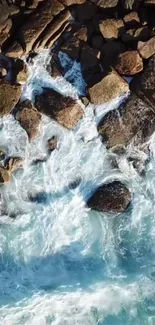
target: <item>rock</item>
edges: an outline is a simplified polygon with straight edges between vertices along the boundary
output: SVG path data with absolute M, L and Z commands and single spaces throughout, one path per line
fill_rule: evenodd
M 28 78 L 28 70 L 27 66 L 24 62 L 23 60 L 19 59 L 15 59 L 14 63 L 13 61 L 12 73 L 13 71 L 13 76 L 14 78 L 17 82 L 22 84 L 26 82 Z
M 6 76 L 7 74 L 7 70 L 3 67 L 0 66 L 0 78 L 2 78 Z
M 17 170 L 17 169 L 22 168 L 23 164 L 23 159 L 19 157 L 9 157 L 6 162 L 5 164 L 5 168 L 11 173 L 12 173 Z
M 97 8 L 92 2 L 88 1 L 87 1 L 80 5 L 77 5 L 76 10 L 76 14 L 77 20 L 82 21 L 88 20 L 93 18 L 95 16 Z
M 128 145 L 131 141 L 136 146 L 140 146 L 148 140 L 155 130 L 155 112 L 153 112 L 152 107 L 134 94 L 131 94 L 128 99 L 119 109 L 108 112 L 98 126 L 98 132 L 102 137 L 102 141 L 106 143 L 107 148 L 111 148 L 119 145 L 124 146 Z
M 94 37 L 93 35 L 92 42 L 92 47 L 96 49 L 99 49 L 100 50 L 103 44 L 103 37 L 100 35 L 95 35 Z
M 124 16 L 123 20 L 126 28 L 128 29 L 139 28 L 141 24 L 140 21 L 140 19 L 137 12 L 130 12 L 130 13 Z
M 64 72 L 58 60 L 58 58 L 53 55 L 50 61 L 46 67 L 46 69 L 53 78 L 62 77 L 64 74 Z
M 127 30 L 125 34 L 122 35 L 122 41 L 126 43 L 128 42 L 132 42 L 133 45 L 133 42 L 141 41 L 145 41 L 149 39 L 150 35 L 150 32 L 147 26 L 142 26 L 144 27 L 141 27 L 137 29 L 133 29 Z
M 116 39 L 121 35 L 123 34 L 125 30 L 124 29 L 124 24 L 122 19 L 105 19 L 99 23 L 99 28 L 103 36 L 106 40 L 112 40 Z
M 57 144 L 57 138 L 58 137 L 54 136 L 52 138 L 48 140 L 48 149 L 51 153 L 55 148 L 56 150 Z
M 16 41 L 13 41 L 11 45 L 8 48 L 5 54 L 9 57 L 15 58 L 19 58 L 22 57 L 22 56 L 24 52 L 24 51 L 21 45 L 15 40 Z
M 44 88 L 43 92 L 41 95 L 37 95 L 35 99 L 35 104 L 38 110 L 49 116 L 53 119 L 55 120 L 61 125 L 69 129 L 73 129 L 77 124 L 79 120 L 83 117 L 84 113 L 83 109 L 81 107 L 75 100 L 70 97 L 65 97 L 59 93 L 52 89 L 48 88 Z
M 104 184 L 98 188 L 95 192 L 90 198 L 87 203 L 88 207 L 92 208 L 91 209 L 103 212 L 120 213 L 125 211 L 128 207 L 131 202 L 131 194 L 130 192 L 124 184 L 119 181 L 113 181 L 113 182 L 105 184 Z
M 107 72 L 103 75 L 102 73 L 98 82 L 88 89 L 88 93 L 90 101 L 92 104 L 99 105 L 109 102 L 113 99 L 122 95 L 126 93 L 129 89 L 128 83 L 123 79 L 119 76 L 115 70 L 111 68 L 109 72 Z
M 0 150 L 0 160 L 3 160 L 5 157 L 6 153 L 1 149 Z
M 77 30 L 74 34 L 74 36 L 78 38 L 79 40 L 83 40 L 83 41 L 87 42 L 88 38 L 88 34 L 87 27 L 81 27 L 81 28 Z
M 1 79 L 0 82 L 0 115 L 1 117 L 6 114 L 9 114 L 18 102 L 22 92 L 21 85 L 17 84 L 12 84 L 7 81 L 3 79 Z
M 147 6 L 154 6 L 155 4 L 155 0 L 144 0 L 144 4 Z
M 65 29 L 64 28 L 63 29 L 64 24 L 65 24 L 65 28 L 69 25 L 64 23 L 66 23 L 71 17 L 71 13 L 67 10 L 64 10 L 51 21 L 51 22 L 45 29 L 40 36 L 38 41 L 33 48 L 35 49 L 33 50 L 43 49 L 44 47 L 52 46 L 54 43 L 61 35 Z M 50 42 L 50 46 L 49 45 Z
M 107 1 L 103 0 L 90 0 L 93 2 L 98 6 L 104 9 L 115 9 L 115 8 L 118 4 L 119 0 L 105 0 Z
M 63 43 L 60 49 L 61 51 L 65 53 L 70 57 L 75 60 L 79 60 L 80 56 L 80 50 L 81 44 L 81 40 L 80 40 L 77 38 L 73 36 L 74 37 L 72 37 Z
M 122 53 L 125 52 L 126 49 L 123 43 L 119 41 L 116 40 L 116 41 L 106 43 L 102 46 L 101 51 L 101 63 L 108 66 L 110 65 L 114 66 L 116 64 L 118 56 Z
M 155 55 L 155 37 L 152 38 L 146 42 L 138 42 L 138 46 L 137 48 L 139 52 L 142 57 L 142 58 L 147 59 L 153 55 L 154 53 Z
M 139 51 L 126 51 L 126 52 L 119 55 L 118 62 L 116 66 L 115 67 L 116 70 L 119 74 L 128 76 L 134 75 L 138 73 L 143 70 L 143 61 L 138 52 Z
M 39 127 L 41 120 L 41 115 L 34 106 L 30 100 L 26 100 L 24 101 L 18 105 L 18 110 L 16 114 L 16 118 L 19 122 L 21 126 L 27 133 L 30 141 L 34 139 L 37 135 L 38 136 L 39 131 Z
M 65 6 L 69 6 L 77 4 L 79 5 L 84 3 L 86 0 L 60 0 L 61 3 Z
M 144 70 L 142 74 L 133 80 L 130 85 L 132 90 L 140 97 L 147 102 L 152 106 L 154 111 L 155 111 L 155 55 L 153 55 L 150 59 Z
M 123 0 L 122 3 L 123 1 L 124 8 L 129 10 L 130 8 L 130 10 L 134 9 L 134 10 L 138 8 L 139 4 L 139 1 L 137 0 Z
M 8 183 L 10 180 L 10 175 L 8 171 L 1 165 L 0 166 L 0 181 L 1 185 L 3 183 Z

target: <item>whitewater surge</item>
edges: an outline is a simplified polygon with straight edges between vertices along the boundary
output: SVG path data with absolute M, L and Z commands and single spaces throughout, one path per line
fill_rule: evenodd
M 151 159 L 147 166 L 146 175 L 142 177 L 135 171 L 125 156 L 119 159 L 119 169 L 113 169 L 111 165 L 112 154 L 106 150 L 97 133 L 97 123 L 108 110 L 116 108 L 123 98 L 119 98 L 105 106 L 97 107 L 90 106 L 85 109 L 85 116 L 73 131 L 68 131 L 44 115 L 40 129 L 40 136 L 29 144 L 26 133 L 12 116 L 4 117 L 0 122 L 0 147 L 5 149 L 8 155 L 24 157 L 24 170 L 19 170 L 13 174 L 11 183 L 1 187 L 1 200 L 0 207 L 2 216 L 0 226 L 0 325 L 134 325 L 155 325 L 155 178 L 155 140 L 154 135 L 150 141 Z M 53 79 L 48 73 L 45 68 L 49 60 L 48 51 L 43 51 L 35 60 L 34 64 L 29 67 L 30 76 L 28 82 L 24 87 L 22 99 L 27 98 L 33 99 L 35 94 L 41 92 L 43 87 L 47 86 L 56 89 L 63 94 L 78 98 L 78 94 L 84 94 L 85 85 L 81 75 L 79 63 L 68 62 L 67 58 L 60 56 L 64 64 L 69 64 L 70 72 L 66 74 L 66 79 L 62 78 Z M 94 188 L 105 181 L 119 179 L 126 183 L 132 194 L 132 206 L 126 213 L 115 216 L 107 213 L 99 213 L 88 209 L 85 202 Z M 47 149 L 47 140 L 54 135 L 58 135 L 58 147 L 48 158 Z M 142 158 L 146 154 L 137 152 Z M 36 164 L 34 160 L 44 160 Z M 135 150 L 129 146 L 129 151 Z

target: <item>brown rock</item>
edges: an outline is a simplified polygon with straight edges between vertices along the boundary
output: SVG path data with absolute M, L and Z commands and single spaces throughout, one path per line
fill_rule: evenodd
M 19 43 L 15 40 L 16 41 L 13 41 L 11 45 L 9 47 L 6 52 L 6 55 L 9 57 L 15 58 L 19 58 L 22 57 L 23 53 L 24 53 L 23 49 Z
M 116 39 L 121 35 L 124 33 L 124 25 L 123 20 L 119 19 L 106 19 L 99 23 L 99 27 L 101 32 L 103 36 L 106 40 L 112 40 Z
M 0 78 L 2 78 L 6 76 L 7 74 L 7 70 L 3 67 L 0 66 Z
M 82 21 L 91 19 L 95 16 L 97 8 L 92 2 L 88 1 L 87 1 L 80 5 L 77 5 L 76 10 L 76 14 L 77 20 L 78 20 Z
M 130 192 L 124 184 L 119 181 L 114 181 L 110 183 L 104 184 L 98 188 L 95 192 L 90 198 L 87 203 L 89 207 L 95 210 L 102 212 L 107 212 L 120 213 L 125 211 L 131 202 L 131 196 Z
M 107 148 L 111 148 L 119 145 L 126 146 L 132 141 L 133 144 L 137 146 L 141 145 L 146 142 L 155 130 L 155 114 L 151 106 L 142 100 L 134 94 L 131 94 L 127 101 L 117 110 L 110 111 L 105 115 L 103 120 L 99 124 L 98 129 L 99 133 L 102 137 L 103 142 L 106 142 Z
M 17 82 L 22 84 L 26 82 L 28 77 L 28 70 L 27 66 L 24 62 L 24 61 L 20 59 L 16 59 L 13 63 L 12 71 L 13 73 L 14 78 Z
M 65 97 L 59 93 L 52 89 L 47 88 L 43 88 L 45 89 L 41 95 L 37 95 L 35 99 L 35 104 L 39 111 L 40 111 L 49 116 L 63 126 L 69 129 L 73 129 L 81 118 L 83 117 L 84 113 L 84 112 L 80 105 L 73 99 L 69 97 Z
M 81 4 L 85 2 L 87 0 L 60 0 L 61 3 L 65 6 L 69 6 L 77 4 Z
M 88 89 L 88 93 L 90 101 L 92 104 L 99 105 L 109 102 L 113 99 L 122 95 L 129 90 L 129 88 L 128 84 L 125 80 L 120 77 L 114 69 L 110 69 L 110 71 L 101 76 L 100 80 L 98 82 Z
M 51 153 L 55 148 L 56 150 L 57 144 L 57 138 L 58 137 L 54 136 L 52 138 L 48 140 L 48 149 Z
M 137 48 L 139 52 L 142 57 L 142 58 L 147 59 L 150 57 L 154 54 L 155 54 L 155 37 L 152 38 L 146 42 L 140 42 L 139 41 L 138 46 Z
M 155 109 L 155 55 L 153 55 L 150 59 L 144 70 L 142 74 L 136 78 L 131 82 L 131 89 L 139 96 L 144 100 L 150 104 L 153 108 L 154 111 Z
M 10 173 L 12 173 L 17 170 L 17 169 L 22 168 L 23 164 L 23 159 L 19 157 L 9 157 L 6 162 L 5 167 Z
M 10 181 L 10 175 L 8 171 L 1 165 L 0 166 L 0 183 L 3 184 L 1 183 L 6 183 Z
M 103 37 L 100 35 L 95 35 L 94 37 L 93 35 L 92 42 L 92 47 L 96 49 L 99 49 L 100 50 L 103 44 Z
M 143 61 L 138 52 L 139 51 L 127 51 L 127 52 L 120 54 L 119 57 L 117 65 L 115 67 L 116 71 L 120 74 L 129 76 L 134 75 L 138 73 L 143 70 Z
M 9 114 L 11 111 L 15 106 L 19 100 L 22 90 L 21 91 L 21 86 L 18 84 L 12 84 L 7 81 L 3 79 L 1 80 L 0 81 L 0 116 L 2 116 L 6 114 Z
M 143 26 L 145 27 L 141 27 L 137 29 L 131 29 L 125 32 L 127 33 L 123 34 L 122 38 L 123 42 L 131 42 L 144 41 L 148 40 L 150 36 L 150 32 L 147 26 Z
M 130 8 L 130 10 L 134 9 L 134 10 L 138 8 L 139 4 L 139 1 L 137 0 L 124 0 L 122 1 L 124 5 L 124 8 L 129 10 Z
M 5 157 L 6 153 L 1 149 L 0 150 L 0 160 L 3 160 Z
M 123 52 L 125 52 L 126 49 L 123 43 L 119 41 L 112 41 L 114 42 L 110 42 L 103 44 L 103 45 L 101 49 L 101 62 L 105 65 L 109 66 L 110 65 L 114 66 L 117 61 L 118 56 Z
M 98 6 L 104 9 L 114 9 L 118 4 L 119 0 L 105 0 L 107 1 L 103 0 L 90 0 L 93 2 Z
M 125 24 L 125 27 L 128 29 L 139 28 L 141 24 L 140 21 L 140 19 L 137 12 L 130 12 L 129 14 L 125 15 L 123 19 Z
M 38 136 L 39 131 L 39 127 L 41 120 L 41 115 L 33 105 L 31 101 L 27 100 L 26 100 L 19 104 L 18 109 L 19 109 L 16 114 L 16 118 L 19 122 L 21 126 L 27 133 L 30 141 L 34 139 L 37 135 Z
M 74 36 L 81 40 L 85 41 L 86 43 L 88 39 L 88 34 L 87 27 L 83 27 L 79 29 L 74 33 Z

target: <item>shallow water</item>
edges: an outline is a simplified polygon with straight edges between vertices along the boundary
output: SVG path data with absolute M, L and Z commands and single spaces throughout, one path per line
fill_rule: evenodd
M 151 159 L 147 167 L 146 175 L 141 178 L 127 161 L 126 157 L 121 158 L 119 162 L 120 170 L 112 169 L 110 162 L 111 155 L 106 149 L 98 136 L 96 124 L 108 110 L 116 108 L 122 97 L 105 106 L 97 107 L 88 106 L 85 110 L 85 117 L 79 123 L 74 131 L 68 131 L 47 117 L 43 117 L 39 138 L 29 143 L 25 132 L 13 117 L 5 117 L 0 122 L 0 146 L 6 150 L 8 155 L 21 156 L 25 158 L 24 169 L 16 172 L 12 178 L 12 182 L 1 187 L 1 191 L 0 256 L 0 325 L 132 325 L 155 325 L 155 319 L 155 172 L 155 139 L 153 135 L 150 142 Z M 112 179 L 120 179 L 128 186 L 132 193 L 132 205 L 126 213 L 118 215 L 113 215 L 91 211 L 86 206 L 86 199 L 95 187 L 104 182 Z M 34 65 L 30 67 L 30 78 L 23 90 L 23 98 L 33 98 L 34 94 L 40 92 L 44 86 L 54 87 L 62 93 L 77 98 L 79 93 L 83 92 L 85 86 L 81 79 L 80 68 L 77 63 L 69 62 L 72 70 L 72 81 L 76 88 L 62 78 L 54 80 L 50 77 L 44 68 L 48 60 L 48 52 L 44 51 L 36 60 Z M 47 140 L 54 135 L 58 136 L 58 149 L 52 152 L 46 162 L 34 164 L 34 160 L 47 158 Z M 12 219 L 7 217 L 16 215 L 16 219 Z M 66 58 L 61 57 L 65 64 Z M 78 74 L 78 81 L 74 76 Z M 130 146 L 129 151 L 134 150 Z M 68 73 L 67 79 L 71 78 Z

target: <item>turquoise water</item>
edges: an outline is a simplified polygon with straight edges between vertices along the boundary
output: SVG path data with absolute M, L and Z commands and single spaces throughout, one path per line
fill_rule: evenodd
M 18 171 L 13 175 L 11 183 L 1 187 L 0 255 L 0 325 L 140 325 L 155 325 L 155 190 L 155 159 L 154 136 L 150 141 L 151 159 L 147 166 L 146 175 L 142 177 L 135 171 L 125 156 L 118 160 L 119 170 L 111 167 L 112 154 L 108 152 L 101 142 L 98 136 L 96 126 L 97 122 L 106 111 L 117 106 L 120 98 L 105 107 L 97 107 L 94 115 L 94 107 L 90 106 L 86 109 L 84 119 L 78 125 L 74 131 L 67 131 L 55 122 L 43 116 L 39 138 L 28 144 L 26 133 L 11 116 L 0 121 L 0 146 L 7 150 L 8 155 L 18 155 L 25 158 L 24 169 Z M 119 179 L 125 182 L 132 193 L 132 205 L 126 213 L 118 215 L 103 214 L 88 210 L 86 203 L 86 199 L 95 187 L 105 181 Z M 45 71 L 44 66 L 48 59 L 48 52 L 43 52 L 30 69 L 30 75 L 29 82 L 23 90 L 23 97 L 33 98 L 34 92 L 38 92 L 46 85 L 53 87 L 63 93 L 77 97 L 77 90 L 62 78 L 55 81 Z M 34 164 L 34 160 L 47 158 L 47 140 L 54 135 L 58 136 L 58 149 L 53 152 L 46 162 Z M 80 78 L 80 67 L 76 64 L 71 67 L 74 74 L 78 69 L 78 80 L 75 78 L 78 91 L 85 86 Z M 131 147 L 127 150 L 144 159 L 145 155 Z M 14 220 L 7 216 L 17 215 Z M 74 181 L 77 186 L 73 186 Z

